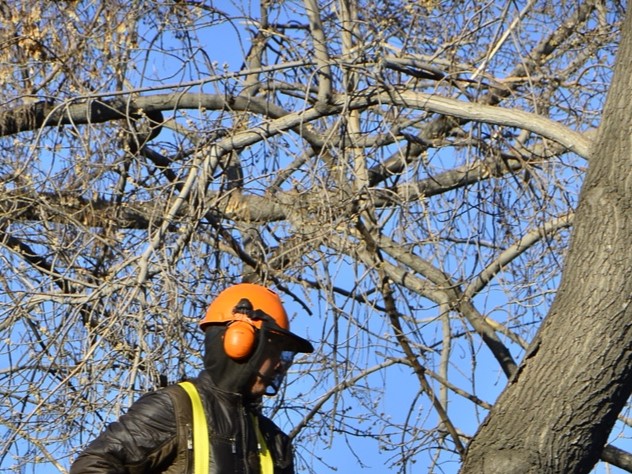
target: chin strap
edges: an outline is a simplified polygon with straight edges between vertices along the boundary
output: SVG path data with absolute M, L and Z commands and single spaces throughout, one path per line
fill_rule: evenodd
M 259 372 L 256 373 L 264 382 L 266 385 L 266 390 L 265 395 L 270 396 L 276 395 L 280 389 L 288 370 L 292 364 L 296 353 L 292 351 L 282 351 L 280 358 L 280 370 L 270 376 L 265 376 Z
M 266 389 L 264 395 L 269 396 L 275 396 L 278 392 L 284 376 L 284 374 L 277 374 L 273 376 L 266 376 L 262 374 L 259 370 L 256 375 L 266 384 Z

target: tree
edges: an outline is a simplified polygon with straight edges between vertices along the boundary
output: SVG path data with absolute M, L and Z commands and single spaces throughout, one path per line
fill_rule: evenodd
M 629 399 L 632 389 L 632 304 L 632 254 L 628 251 L 632 237 L 632 189 L 629 170 L 632 148 L 629 132 L 632 122 L 629 88 L 629 81 L 632 52 L 632 15 L 628 15 L 622 30 L 622 38 L 612 85 L 608 95 L 598 136 L 595 140 L 574 223 L 572 244 L 561 283 L 554 302 L 518 371 L 492 409 L 488 418 L 470 444 L 462 472 L 506 473 L 589 472 L 600 456 L 617 417 Z
M 317 343 L 317 355 L 298 360 L 278 404 L 268 407 L 296 440 L 302 471 L 323 472 L 339 463 L 323 448 L 347 443 L 360 465 L 371 463 L 358 443 L 376 444 L 393 471 L 409 472 L 414 464 L 442 473 L 462 463 L 462 472 L 478 472 L 477 461 L 500 466 L 509 447 L 512 472 L 546 472 L 564 459 L 569 472 L 588 472 L 599 457 L 623 467 L 627 455 L 606 442 L 629 437 L 629 420 L 622 414 L 630 396 L 629 354 L 630 242 L 627 121 L 623 78 L 630 58 L 624 37 L 608 105 L 602 115 L 624 8 L 616 1 L 546 2 L 490 2 L 265 0 L 251 10 L 249 2 L 21 1 L 0 5 L 0 148 L 0 258 L 2 262 L 0 340 L 0 467 L 64 471 L 77 450 L 142 392 L 198 371 L 200 334 L 194 325 L 216 292 L 233 281 L 259 281 L 276 287 L 297 316 L 293 322 Z M 552 422 L 544 413 L 564 415 L 553 422 L 562 432 L 576 435 L 541 446 L 528 441 Z M 516 410 L 528 407 L 538 417 L 518 424 Z M 587 160 L 590 164 L 575 216 Z M 571 231 L 574 243 L 565 260 Z

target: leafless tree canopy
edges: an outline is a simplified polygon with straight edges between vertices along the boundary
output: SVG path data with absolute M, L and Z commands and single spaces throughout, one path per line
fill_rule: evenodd
M 320 472 L 340 461 L 327 453 L 348 449 L 361 466 L 367 456 L 352 449 L 368 442 L 394 472 L 409 472 L 413 463 L 437 470 L 458 462 L 472 435 L 516 368 L 549 307 L 559 281 L 579 190 L 610 80 L 624 6 L 612 0 L 494 2 L 417 0 L 297 0 L 227 1 L 19 0 L 0 4 L 0 470 L 37 469 L 40 463 L 64 473 L 75 452 L 142 393 L 194 373 L 200 368 L 200 335 L 195 324 L 219 289 L 238 281 L 259 281 L 278 289 L 294 315 L 293 327 L 316 343 L 317 353 L 296 361 L 283 394 L 269 409 L 296 440 L 300 472 Z M 614 436 L 627 437 L 624 417 Z

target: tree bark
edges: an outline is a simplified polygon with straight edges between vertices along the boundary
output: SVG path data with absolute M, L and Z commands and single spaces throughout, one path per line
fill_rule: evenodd
M 592 150 L 590 163 L 575 219 L 572 243 L 556 299 L 514 378 L 510 382 L 469 445 L 461 470 L 461 474 L 588 473 L 598 460 L 618 415 L 630 396 L 632 389 L 632 254 L 632 136 L 632 15 L 626 15 L 612 84 L 608 96 L 599 133 Z

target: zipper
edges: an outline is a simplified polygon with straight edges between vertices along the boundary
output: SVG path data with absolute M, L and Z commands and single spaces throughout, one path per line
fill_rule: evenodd
M 249 431 L 249 419 L 248 414 L 244 406 L 242 405 L 240 410 L 241 414 L 242 436 L 241 434 L 242 442 L 242 458 L 244 466 L 244 473 L 251 473 L 248 462 L 249 452 L 248 446 L 250 429 Z
M 243 437 L 242 435 L 244 453 L 243 458 L 245 466 L 245 472 L 250 474 L 250 467 L 248 463 L 249 453 L 249 436 L 250 432 L 248 414 L 245 408 L 242 405 L 242 421 L 244 425 Z

